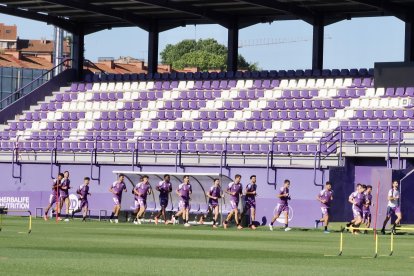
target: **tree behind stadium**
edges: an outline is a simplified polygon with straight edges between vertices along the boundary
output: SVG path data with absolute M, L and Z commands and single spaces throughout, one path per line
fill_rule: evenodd
M 174 45 L 170 44 L 166 45 L 165 49 L 160 53 L 163 64 L 171 64 L 174 69 L 182 70 L 186 67 L 198 67 L 201 71 L 214 70 L 226 70 L 227 66 L 226 64 L 227 56 L 227 47 L 219 43 L 214 39 L 187 40 L 183 40 Z M 242 55 L 238 54 L 238 68 L 242 70 L 257 70 L 257 63 L 248 63 Z

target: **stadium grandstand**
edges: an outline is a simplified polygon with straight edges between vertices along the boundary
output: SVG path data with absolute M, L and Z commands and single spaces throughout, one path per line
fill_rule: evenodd
M 46 22 L 73 34 L 71 57 L 61 61 L 65 69 L 42 85 L 23 94 L 18 90 L 2 101 L 0 113 L 0 171 L 3 178 L 0 188 L 2 197 L 30 197 L 30 211 L 42 215 L 50 190 L 49 184 L 59 171 L 69 170 L 76 184 L 89 175 L 94 183 L 91 201 L 91 216 L 101 217 L 112 208 L 111 195 L 106 190 L 121 172 L 127 176 L 127 185 L 130 189 L 146 171 L 152 182 L 158 182 L 164 173 L 171 173 L 175 187 L 182 175 L 189 174 L 195 186 L 191 212 L 195 214 L 206 213 L 207 199 L 204 195 L 214 177 L 220 177 L 225 186 L 238 172 L 247 184 L 250 175 L 258 175 L 259 192 L 257 214 L 260 224 L 266 225 L 273 216 L 276 189 L 281 188 L 284 179 L 291 179 L 293 195 L 289 224 L 294 227 L 309 227 L 314 225 L 313 217 L 320 217 L 320 209 L 315 197 L 326 181 L 334 182 L 335 202 L 331 212 L 336 221 L 345 221 L 351 214 L 347 199 L 357 182 L 388 186 L 393 179 L 401 180 L 403 222 L 413 223 L 414 218 L 410 211 L 414 205 L 410 199 L 414 151 L 414 100 L 413 62 L 414 58 L 414 1 L 349 1 L 320 0 L 297 1 L 248 0 L 244 1 L 78 1 L 64 0 L 32 1 L 1 1 L 0 13 Z M 373 16 L 396 16 L 405 22 L 404 63 L 377 63 L 374 68 L 353 68 L 323 69 L 324 26 L 347 19 Z M 281 20 L 302 20 L 313 25 L 312 68 L 296 70 L 238 71 L 237 65 L 239 30 L 252 25 Z M 159 32 L 191 24 L 219 24 L 228 29 L 227 72 L 162 72 L 158 70 Z M 84 36 L 105 29 L 133 26 L 148 30 L 148 46 L 147 73 L 119 74 L 87 69 L 91 65 L 84 59 Z M 123 211 L 132 211 L 133 197 L 130 193 L 122 204 Z M 157 200 L 153 197 L 149 200 L 152 212 L 159 208 Z M 177 199 L 173 199 L 168 211 L 177 210 Z M 231 210 L 224 201 L 221 212 Z M 385 208 L 378 215 L 385 217 Z

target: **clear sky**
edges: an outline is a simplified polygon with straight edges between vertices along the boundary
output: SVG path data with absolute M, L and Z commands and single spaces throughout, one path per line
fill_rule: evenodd
M 380 18 L 361 18 L 343 21 L 325 27 L 325 43 L 324 68 L 372 68 L 375 61 L 402 61 L 404 44 L 404 23 L 395 17 L 382 17 Z M 307 69 L 311 67 L 312 35 L 312 26 L 302 21 L 281 21 L 270 24 L 259 24 L 240 30 L 239 39 L 242 44 L 259 43 L 264 40 L 274 40 L 279 39 L 285 43 L 260 46 L 241 47 L 238 51 L 250 62 L 257 62 L 259 67 L 263 69 Z M 85 39 L 85 57 L 95 62 L 100 57 L 111 57 L 128 56 L 146 59 L 148 38 L 147 32 L 138 28 L 116 28 L 88 35 Z M 222 44 L 227 44 L 227 30 L 219 25 L 192 25 L 163 32 L 160 35 L 160 52 L 168 44 L 173 44 L 184 39 L 216 38 Z M 17 24 L 19 37 L 28 39 L 53 38 L 53 27 L 44 23 L 0 14 L 0 22 L 7 24 Z

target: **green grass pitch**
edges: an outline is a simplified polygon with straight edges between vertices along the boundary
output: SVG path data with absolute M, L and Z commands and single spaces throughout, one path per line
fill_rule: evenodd
M 344 256 L 324 256 L 338 254 L 339 233 L 324 234 L 319 230 L 295 229 L 287 233 L 276 228 L 272 233 L 267 227 L 261 227 L 254 231 L 249 229 L 237 230 L 233 228 L 226 230 L 221 228 L 212 230 L 209 226 L 193 226 L 185 229 L 182 225 L 169 226 L 148 224 L 134 225 L 130 223 L 110 224 L 106 222 L 89 221 L 83 223 L 77 220 L 66 223 L 33 219 L 33 233 L 27 234 L 27 219 L 20 218 L 4 217 L 3 229 L 0 233 L 0 275 L 51 275 L 52 273 L 60 275 L 282 275 L 413 275 L 414 261 L 414 235 L 402 234 L 395 237 L 395 251 L 392 257 L 386 256 L 389 252 L 389 235 L 379 236 L 379 257 L 375 259 L 364 257 L 372 257 L 374 253 L 374 239 L 372 234 L 355 236 L 348 233 L 344 233 Z M 333 230 L 339 229 L 339 224 L 333 224 Z

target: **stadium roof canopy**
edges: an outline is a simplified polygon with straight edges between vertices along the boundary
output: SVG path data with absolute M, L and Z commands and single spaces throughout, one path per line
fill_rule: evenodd
M 223 1 L 219 0 L 121 0 L 23 0 L 0 0 L 0 13 L 8 14 L 46 22 L 73 32 L 78 28 L 83 28 L 85 34 L 109 28 L 137 26 L 146 30 L 150 30 L 152 24 L 157 23 L 159 31 L 192 24 L 219 24 L 225 27 L 231 26 L 236 22 L 239 29 L 253 24 L 271 22 L 281 20 L 291 20 L 300 19 L 312 24 L 323 19 L 325 25 L 346 19 L 357 17 L 384 16 L 389 15 L 397 16 L 405 21 L 410 15 L 414 9 L 414 0 L 408 0 L 282 0 L 248 0 L 244 1 L 232 0 Z
M 405 22 L 405 61 L 414 61 L 414 0 L 244 0 L 136 0 L 0 0 L 0 13 L 12 15 L 45 22 L 62 28 L 73 34 L 73 51 L 74 67 L 80 79 L 82 74 L 81 70 L 83 63 L 84 36 L 97 31 L 118 27 L 140 27 L 148 32 L 148 71 L 152 73 L 157 72 L 159 35 L 160 32 L 182 26 L 197 24 L 219 24 L 228 29 L 228 40 L 227 71 L 237 71 L 238 43 L 238 35 L 239 29 L 259 23 L 268 23 L 281 20 L 302 20 L 313 25 L 312 69 L 323 69 L 323 50 L 324 30 L 325 26 L 339 21 L 359 17 L 386 16 L 396 16 Z

